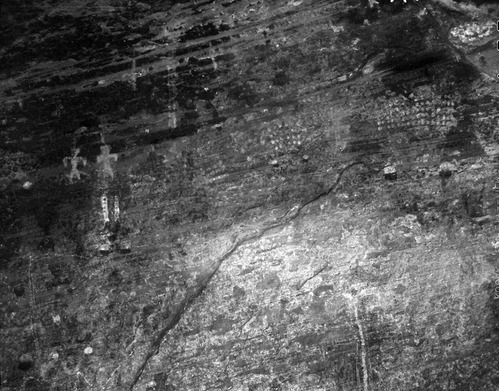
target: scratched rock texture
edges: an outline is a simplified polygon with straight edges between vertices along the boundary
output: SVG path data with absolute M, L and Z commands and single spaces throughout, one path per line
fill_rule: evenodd
M 498 8 L 484 1 L 468 4 L 438 1 L 257 1 L 112 1 L 1 2 L 0 52 L 0 390 L 126 390 L 147 391 L 216 390 L 469 391 L 499 389 L 499 269 L 498 90 L 499 56 L 496 49 Z

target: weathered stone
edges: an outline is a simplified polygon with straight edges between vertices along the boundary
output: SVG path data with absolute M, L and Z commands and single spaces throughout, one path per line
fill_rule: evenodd
M 496 390 L 498 382 L 499 266 L 497 166 L 497 84 L 490 79 L 499 73 L 494 27 L 499 11 L 495 6 L 439 1 L 360 1 L 338 2 L 237 0 L 224 2 L 144 1 L 2 3 L 0 102 L 0 370 L 2 390 L 315 390 Z

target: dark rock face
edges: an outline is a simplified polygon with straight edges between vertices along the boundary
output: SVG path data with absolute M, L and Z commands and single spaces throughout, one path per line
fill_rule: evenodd
M 0 137 L 0 390 L 9 390 L 425 390 L 496 390 L 499 383 L 499 268 L 497 156 L 499 152 L 497 121 L 499 55 L 495 48 L 497 9 L 488 3 L 374 1 L 227 1 L 203 1 L 5 2 L 1 4 Z

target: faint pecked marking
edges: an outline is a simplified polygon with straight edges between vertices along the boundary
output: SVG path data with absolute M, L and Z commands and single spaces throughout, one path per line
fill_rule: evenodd
M 343 294 L 343 296 L 350 301 L 354 312 L 355 321 L 357 325 L 358 329 L 361 346 L 361 363 L 363 371 L 363 387 L 364 391 L 368 391 L 368 377 L 367 362 L 366 355 L 367 357 L 365 339 L 363 330 L 362 325 L 359 318 L 357 305 L 352 295 L 347 293 Z
M 102 195 L 101 198 L 101 204 L 103 217 L 104 223 L 108 223 L 110 221 L 109 217 L 108 200 L 106 195 Z

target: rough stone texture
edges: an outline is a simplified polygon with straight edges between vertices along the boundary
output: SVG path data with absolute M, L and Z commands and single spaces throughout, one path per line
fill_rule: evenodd
M 239 390 L 382 390 L 499 390 L 499 266 L 497 157 L 499 153 L 497 72 L 499 56 L 495 47 L 497 8 L 480 1 L 475 5 L 447 2 L 267 0 L 131 2 L 127 1 L 2 2 L 0 102 L 0 390 Z

